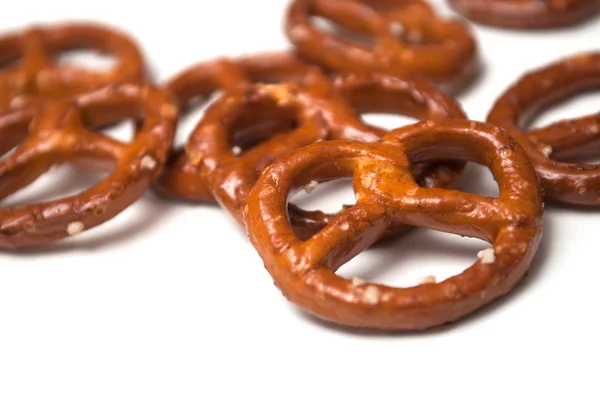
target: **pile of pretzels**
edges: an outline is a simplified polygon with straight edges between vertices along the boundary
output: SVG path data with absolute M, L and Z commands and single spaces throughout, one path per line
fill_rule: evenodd
M 541 242 L 544 201 L 600 208 L 600 166 L 571 163 L 567 160 L 600 149 L 600 113 L 575 120 L 564 120 L 526 133 L 523 126 L 539 111 L 572 95 L 600 86 L 600 52 L 577 54 L 521 75 L 491 106 L 486 122 L 469 119 L 452 93 L 473 81 L 481 66 L 477 47 L 468 20 L 513 29 L 547 28 L 577 24 L 598 14 L 600 3 L 595 0 L 448 0 L 461 17 L 444 17 L 424 0 L 291 0 L 284 17 L 290 50 L 216 59 L 191 65 L 166 81 L 155 82 L 136 41 L 116 28 L 98 24 L 70 22 L 33 26 L 0 35 L 0 198 L 7 198 L 58 164 L 68 163 L 83 169 L 109 172 L 101 182 L 79 194 L 47 202 L 0 209 L 0 246 L 6 250 L 45 245 L 89 230 L 111 220 L 150 189 L 166 201 L 186 200 L 218 203 L 244 230 L 279 290 L 287 299 L 317 318 L 348 327 L 394 330 L 423 330 L 458 320 L 509 292 L 526 275 Z M 335 272 L 349 260 L 378 241 L 406 233 L 414 226 L 482 239 L 493 246 L 478 253 L 478 261 L 462 273 L 441 281 L 429 280 L 414 287 L 396 288 L 357 279 L 344 279 Z M 357 201 L 334 214 L 305 210 L 288 202 L 290 195 L 299 190 L 312 191 L 319 183 L 351 177 Z M 469 161 L 488 167 L 499 185 L 499 197 L 485 197 L 452 189 Z M 61 52 L 84 48 L 110 54 L 117 60 L 112 68 L 102 71 L 55 62 Z M 174 138 L 180 117 L 218 95 L 201 116 L 183 149 L 175 147 Z M 401 114 L 421 121 L 388 131 L 366 123 L 360 116 L 369 112 Z M 136 132 L 131 142 L 121 142 L 99 132 L 126 120 L 133 120 Z M 338 30 L 326 30 L 316 23 L 316 16 L 332 22 Z

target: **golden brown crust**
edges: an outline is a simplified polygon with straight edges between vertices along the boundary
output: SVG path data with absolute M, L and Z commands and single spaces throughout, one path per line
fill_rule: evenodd
M 80 22 L 32 26 L 22 31 L 11 32 L 0 36 L 0 65 L 17 61 L 16 65 L 0 70 L 0 117 L 35 105 L 41 101 L 58 97 L 76 95 L 87 91 L 101 88 L 109 84 L 128 82 L 144 82 L 147 77 L 147 71 L 142 54 L 135 41 L 124 33 L 111 27 L 94 23 Z M 116 64 L 106 70 L 97 70 L 69 65 L 57 64 L 56 57 L 62 53 L 78 49 L 91 49 L 114 56 Z
M 365 124 L 360 117 L 360 112 L 391 112 L 423 119 L 440 120 L 450 117 L 459 118 L 466 117 L 458 103 L 438 90 L 430 81 L 419 75 L 407 76 L 403 79 L 375 73 L 342 75 L 332 81 L 320 74 L 307 75 L 303 80 L 278 84 L 265 84 L 245 85 L 222 96 L 210 106 L 190 137 L 184 152 L 176 161 L 177 169 L 187 171 L 188 186 L 198 185 L 197 181 L 203 182 L 215 198 L 239 223 L 243 225 L 241 210 L 246 202 L 248 193 L 264 168 L 280 157 L 296 149 L 318 141 L 333 139 L 366 142 L 377 142 L 387 131 Z M 419 179 L 425 185 L 442 187 L 451 184 L 464 167 L 464 162 L 447 162 L 422 166 Z M 318 211 L 309 212 L 290 205 L 289 209 L 297 234 L 302 238 L 308 238 L 324 226 L 333 215 Z M 288 126 L 286 131 L 258 136 L 257 131 L 247 129 L 267 122 L 280 126 Z M 235 133 L 245 130 L 248 141 L 259 144 L 236 148 L 231 144 Z M 401 233 L 407 226 L 395 225 L 390 234 Z
M 458 320 L 511 290 L 526 272 L 540 244 L 542 225 L 542 196 L 538 178 L 524 151 L 515 140 L 495 126 L 472 121 L 448 119 L 440 122 L 422 122 L 392 131 L 381 143 L 323 142 L 304 147 L 278 160 L 266 169 L 250 193 L 244 212 L 244 219 L 249 238 L 263 260 L 266 268 L 285 297 L 309 313 L 328 321 L 348 326 L 395 330 L 420 330 Z M 438 283 L 430 283 L 408 288 L 395 288 L 372 283 L 346 280 L 334 274 L 342 265 L 375 242 L 394 221 L 485 240 L 493 244 L 493 251 L 462 273 Z M 324 229 L 303 242 L 296 237 L 286 213 L 288 195 L 310 179 L 332 179 L 352 176 L 358 203 L 340 212 Z M 411 173 L 411 163 L 445 158 L 474 161 L 489 167 L 499 184 L 500 198 L 490 198 L 451 190 L 419 187 Z
M 555 28 L 575 25 L 596 16 L 600 8 L 600 2 L 596 0 L 448 0 L 451 7 L 458 13 L 472 21 L 483 24 L 504 28 L 529 30 Z
M 477 45 L 468 27 L 459 21 L 440 18 L 426 2 L 419 0 L 385 1 L 365 0 L 293 0 L 286 15 L 285 30 L 287 37 L 301 55 L 336 71 L 349 72 L 379 71 L 395 76 L 401 75 L 407 71 L 415 71 L 423 73 L 437 83 L 453 88 L 461 85 L 475 75 L 479 67 Z M 315 16 L 320 16 L 332 21 L 353 32 L 365 36 L 370 43 L 365 44 L 350 41 L 336 34 L 332 34 L 319 30 L 311 18 Z
M 600 53 L 581 53 L 558 61 L 525 74 L 502 94 L 494 105 L 487 118 L 488 122 L 503 128 L 523 145 L 531 159 L 541 179 L 546 198 L 558 202 L 573 204 L 595 206 L 600 205 L 600 166 L 556 161 L 550 157 L 570 157 L 597 151 L 600 146 L 600 113 L 579 119 L 560 121 L 549 126 L 526 133 L 523 126 L 537 114 L 546 108 L 579 93 L 600 88 Z
M 107 87 L 71 98 L 62 98 L 44 102 L 37 112 L 22 112 L 16 117 L 6 118 L 10 121 L 0 126 L 0 138 L 2 154 L 7 153 L 17 143 L 16 150 L 0 161 L 0 198 L 5 198 L 34 181 L 53 166 L 64 163 L 70 163 L 88 170 L 94 168 L 111 171 L 101 182 L 79 194 L 43 203 L 0 209 L 0 248 L 14 248 L 45 244 L 97 226 L 115 216 L 139 198 L 159 175 L 171 148 L 177 120 L 177 111 L 175 105 L 166 93 L 152 86 L 124 83 Z M 91 130 L 110 125 L 132 118 L 136 123 L 135 138 L 129 143 L 123 143 Z
M 178 73 L 167 81 L 164 86 L 175 98 L 182 112 L 187 110 L 193 106 L 200 106 L 212 96 L 225 93 L 257 82 L 270 83 L 303 79 L 308 75 L 321 72 L 318 68 L 303 61 L 291 53 L 283 52 L 275 52 L 249 55 L 233 58 L 222 57 L 212 61 L 197 63 Z M 197 178 L 198 170 L 186 163 L 185 152 L 180 148 L 175 148 L 166 166 L 164 173 L 154 186 L 154 190 L 164 197 L 200 201 L 214 201 L 212 194 L 201 179 Z M 263 136 L 273 133 L 287 126 L 254 126 L 254 134 Z

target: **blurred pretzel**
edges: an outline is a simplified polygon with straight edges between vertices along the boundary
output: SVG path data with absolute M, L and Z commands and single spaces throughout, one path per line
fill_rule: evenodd
M 141 52 L 133 39 L 119 31 L 107 26 L 82 22 L 50 25 L 36 25 L 22 31 L 8 33 L 0 36 L 0 117 L 12 112 L 24 110 L 28 106 L 34 105 L 37 101 L 60 96 L 69 96 L 100 88 L 112 83 L 127 82 L 140 82 L 146 78 L 146 70 Z M 115 65 L 106 70 L 99 70 L 58 63 L 56 59 L 61 53 L 82 49 L 90 49 L 115 56 Z
M 186 111 L 205 104 L 213 96 L 220 95 L 256 83 L 275 83 L 285 81 L 304 79 L 308 76 L 321 73 L 317 67 L 304 62 L 292 54 L 283 52 L 279 53 L 264 53 L 240 57 L 231 59 L 223 57 L 213 61 L 209 61 L 196 64 L 177 74 L 164 84 L 165 89 L 173 95 L 182 114 Z M 198 173 L 196 168 L 188 164 L 183 148 L 175 148 L 166 166 L 165 171 L 153 189 L 163 196 L 189 200 L 214 201 L 212 193 L 201 179 L 197 178 Z M 270 123 L 251 127 L 254 135 L 265 136 L 289 127 L 288 124 L 281 125 Z
M 182 186 L 199 186 L 195 181 L 205 184 L 215 198 L 239 223 L 243 224 L 241 210 L 246 202 L 248 194 L 263 169 L 280 157 L 296 149 L 319 141 L 331 139 L 371 142 L 378 141 L 387 131 L 363 123 L 359 115 L 364 112 L 385 112 L 403 114 L 423 119 L 441 120 L 448 117 L 459 118 L 466 117 L 458 103 L 442 93 L 428 80 L 418 75 L 401 79 L 373 73 L 343 75 L 332 81 L 319 74 L 308 75 L 302 80 L 278 84 L 259 84 L 243 86 L 226 94 L 210 106 L 188 140 L 185 151 L 161 179 L 175 181 Z M 419 181 L 426 186 L 448 186 L 465 167 L 461 161 L 423 165 L 418 169 Z M 299 237 L 308 237 L 324 226 L 332 215 L 318 211 L 307 212 L 290 205 L 290 214 Z M 252 126 L 261 126 L 268 122 L 280 126 L 289 125 L 287 129 L 276 134 L 260 135 L 265 131 L 252 130 Z M 246 145 L 240 146 L 231 145 L 241 134 Z M 395 226 L 393 233 L 398 233 L 406 227 Z
M 396 76 L 401 75 L 407 71 L 417 71 L 423 73 L 436 82 L 453 89 L 475 75 L 478 69 L 478 59 L 476 43 L 469 29 L 461 22 L 440 18 L 424 0 L 293 0 L 287 12 L 285 30 L 287 37 L 295 46 L 299 54 L 336 71 L 379 71 Z M 352 40 L 339 34 L 329 33 L 317 27 L 314 20 L 317 16 L 331 21 L 354 34 L 361 35 L 360 39 Z
M 277 286 L 286 298 L 315 316 L 342 325 L 394 330 L 420 330 L 458 320 L 511 290 L 525 274 L 540 244 L 542 225 L 542 197 L 538 178 L 525 153 L 518 143 L 497 127 L 473 121 L 448 119 L 440 122 L 426 121 L 392 131 L 380 143 L 323 142 L 304 147 L 278 160 L 266 169 L 251 192 L 244 210 L 244 220 L 249 237 Z M 392 223 L 403 223 L 485 240 L 494 247 L 481 252 L 479 261 L 460 274 L 437 283 L 428 283 L 408 288 L 396 288 L 357 279 L 347 280 L 335 275 L 340 267 L 376 241 Z M 312 180 L 320 181 L 349 177 L 353 179 L 357 201 L 330 221 L 328 225 L 308 240 L 302 241 L 295 236 L 285 209 L 289 194 Z M 500 194 L 497 199 L 446 189 L 419 187 L 411 172 L 412 162 L 427 162 L 441 159 L 452 159 L 477 162 L 489 167 L 499 184 Z
M 13 248 L 38 245 L 58 240 L 90 229 L 112 218 L 138 199 L 158 176 L 161 171 L 171 147 L 177 120 L 177 111 L 169 96 L 152 86 L 131 84 L 130 83 L 110 86 L 72 98 L 64 97 L 43 103 L 36 114 L 31 110 L 9 118 L 7 123 L 0 125 L 0 155 L 6 155 L 0 162 L 0 200 L 5 198 L 23 188 L 56 165 L 69 163 L 87 170 L 111 171 L 100 183 L 76 195 L 43 203 L 0 209 L 0 247 Z M 132 118 L 136 126 L 134 139 L 129 143 L 123 143 L 91 130 L 110 125 Z M 7 154 L 14 147 L 14 152 Z
M 541 29 L 554 28 L 574 25 L 596 16 L 600 8 L 600 2 L 596 0 L 448 0 L 451 7 L 458 13 L 472 21 L 483 24 L 505 28 L 518 29 Z
M 578 119 L 558 121 L 544 128 L 537 128 L 526 134 L 524 126 L 539 112 L 579 93 L 600 88 L 600 53 L 585 53 L 563 59 L 525 74 L 515 83 L 497 100 L 488 116 L 489 122 L 503 128 L 522 144 L 530 157 L 542 181 L 545 196 L 551 200 L 564 203 L 595 206 L 600 206 L 600 166 L 584 164 L 561 162 L 554 159 L 564 159 L 593 153 L 597 154 L 600 149 L 600 113 Z

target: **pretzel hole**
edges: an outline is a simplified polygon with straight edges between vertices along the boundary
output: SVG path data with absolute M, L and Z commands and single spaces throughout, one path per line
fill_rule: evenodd
M 490 247 L 488 243 L 480 240 L 421 228 L 412 231 L 398 238 L 383 241 L 356 256 L 337 270 L 336 274 L 346 279 L 386 285 L 395 287 L 404 288 L 426 283 L 441 282 L 464 271 L 478 260 L 477 253 Z
M 439 112 L 431 111 L 427 101 L 427 93 L 423 94 L 419 91 L 407 89 L 408 83 L 398 80 L 397 85 L 386 86 L 383 79 L 375 79 L 369 78 L 362 81 L 360 79 L 353 83 L 351 76 L 347 81 L 340 84 L 343 96 L 360 115 L 364 121 L 370 124 L 390 129 L 414 123 L 420 120 L 436 117 L 440 117 Z
M 117 141 L 127 143 L 132 141 L 135 135 L 136 128 L 138 123 L 140 122 L 132 120 L 126 120 L 118 123 L 112 124 L 97 131 L 99 135 L 100 134 L 108 136 Z
M 593 88 L 571 94 L 545 107 L 535 116 L 528 121 L 525 117 L 520 127 L 527 131 L 536 128 L 543 128 L 554 123 L 582 118 L 586 120 L 586 124 L 579 124 L 577 129 L 573 129 L 562 134 L 562 138 L 549 143 L 549 157 L 557 160 L 587 164 L 600 164 L 600 106 L 600 90 Z
M 361 114 L 361 119 L 367 124 L 371 126 L 375 126 L 389 130 L 395 129 L 404 126 L 418 122 L 419 120 L 418 118 L 399 114 L 394 114 L 391 112 L 389 113 L 369 113 Z
M 117 62 L 116 58 L 111 54 L 91 49 L 85 49 L 74 49 L 61 51 L 56 58 L 56 63 L 60 65 L 80 67 L 80 68 L 105 71 L 115 66 Z
M 490 169 L 484 166 L 474 162 L 468 162 L 453 188 L 455 190 L 467 193 L 471 193 L 485 197 L 499 197 L 500 195 L 499 187 Z
M 190 95 L 186 96 L 187 100 L 184 107 L 180 112 L 177 131 L 174 142 L 174 148 L 182 148 L 187 142 L 194 129 L 201 119 L 205 112 L 214 102 L 219 100 L 222 97 L 223 93 L 219 91 L 216 91 L 210 94 L 204 94 Z
M 233 118 L 228 121 L 227 125 L 228 131 L 233 132 L 229 138 L 232 148 L 238 148 L 242 150 L 247 150 L 280 134 L 282 134 L 298 128 L 299 122 L 296 109 L 290 106 L 278 104 L 274 98 L 268 97 L 258 99 L 258 101 L 250 101 L 246 106 L 242 107 L 239 113 Z
M 362 47 L 371 48 L 375 46 L 375 41 L 373 37 L 369 35 L 369 30 L 363 27 L 355 26 L 351 29 L 345 27 L 341 24 L 336 22 L 332 19 L 316 15 L 311 17 L 311 22 L 315 28 L 325 34 L 336 36 L 348 42 L 354 43 Z
M 84 191 L 97 184 L 108 175 L 108 172 L 97 172 L 83 171 L 82 169 L 71 164 L 65 163 L 56 166 L 43 174 L 32 183 L 21 189 L 9 195 L 2 200 L 2 205 L 8 207 L 13 207 L 47 202 L 76 195 Z
M 350 206 L 356 203 L 355 194 L 351 178 L 342 178 L 324 182 L 310 181 L 300 190 L 291 194 L 288 201 L 306 211 L 314 211 L 319 210 L 330 214 L 334 214 L 343 210 L 345 206 Z

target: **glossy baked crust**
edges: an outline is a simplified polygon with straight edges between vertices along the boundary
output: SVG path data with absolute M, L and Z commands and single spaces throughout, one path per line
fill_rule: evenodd
M 305 75 L 303 79 L 277 84 L 247 84 L 227 93 L 211 104 L 192 133 L 183 152 L 162 177 L 165 185 L 185 187 L 206 187 L 214 197 L 239 223 L 243 225 L 241 210 L 246 203 L 248 194 L 264 168 L 274 161 L 298 148 L 323 140 L 337 140 L 367 142 L 376 142 L 388 131 L 366 124 L 360 117 L 361 113 L 374 112 L 386 112 L 411 116 L 421 119 L 441 120 L 447 118 L 467 118 L 459 104 L 454 100 L 441 92 L 427 79 L 417 74 L 400 78 L 374 73 L 340 75 L 333 80 L 318 72 Z M 447 162 L 434 164 L 419 165 L 417 175 L 423 185 L 443 187 L 451 184 L 464 168 L 464 162 Z M 333 215 L 318 211 L 308 212 L 291 205 L 289 209 L 297 235 L 307 239 L 322 228 Z M 392 233 L 404 231 L 406 226 L 396 225 Z M 240 146 L 233 146 L 232 141 L 240 142 L 240 131 L 243 136 Z M 275 132 L 269 126 L 284 127 Z
M 479 71 L 479 60 L 476 42 L 469 28 L 461 22 L 440 17 L 426 2 L 419 0 L 365 0 L 293 0 L 287 12 L 285 23 L 285 30 L 287 37 L 301 55 L 333 70 L 344 72 L 380 71 L 393 76 L 400 76 L 408 71 L 421 72 L 445 89 L 452 90 L 470 80 Z M 313 18 L 317 16 L 324 18 L 359 36 L 357 40 L 321 29 Z
M 600 89 L 600 53 L 583 53 L 554 62 L 524 74 L 501 95 L 492 107 L 487 119 L 491 123 L 503 128 L 522 144 L 531 159 L 542 181 L 545 197 L 549 200 L 563 203 L 592 206 L 600 206 L 600 166 L 596 165 L 565 162 L 557 160 L 597 153 L 600 148 L 600 113 L 578 119 L 562 120 L 545 127 L 526 131 L 525 127 L 535 116 L 548 107 L 559 103 L 579 93 Z
M 107 86 L 107 87 L 71 98 L 56 99 L 46 102 L 35 112 L 21 112 L 0 126 L 0 151 L 3 156 L 16 146 L 15 150 L 0 161 L 0 198 L 4 198 L 21 189 L 58 164 L 69 163 L 87 170 L 109 171 L 109 175 L 96 185 L 76 195 L 42 203 L 0 209 L 0 247 L 13 248 L 38 245 L 58 240 L 95 227 L 111 219 L 137 200 L 160 174 L 172 145 L 177 119 L 176 106 L 165 92 L 152 86 L 127 83 Z M 131 142 L 123 143 L 93 130 L 129 119 L 135 122 L 135 136 Z
M 8 32 L 0 37 L 0 125 L 3 116 L 38 104 L 42 101 L 62 96 L 69 97 L 117 83 L 138 83 L 147 81 L 148 73 L 141 51 L 134 39 L 112 27 L 95 23 L 80 22 L 76 23 L 62 23 L 31 26 L 24 30 Z M 73 50 L 92 50 L 114 57 L 114 65 L 106 69 L 80 67 L 60 62 L 60 55 Z
M 265 170 L 251 192 L 244 210 L 244 219 L 249 238 L 277 286 L 286 298 L 307 312 L 327 321 L 346 326 L 392 330 L 421 330 L 458 320 L 510 291 L 524 276 L 540 244 L 542 225 L 542 197 L 539 180 L 526 154 L 519 144 L 501 129 L 491 125 L 472 121 L 448 119 L 440 122 L 426 121 L 394 130 L 378 143 L 323 142 L 304 147 L 277 161 Z M 396 288 L 359 280 L 347 280 L 334 274 L 342 265 L 378 240 L 391 223 L 399 222 L 485 240 L 493 244 L 493 249 L 462 273 L 440 282 L 405 288 Z M 308 240 L 302 241 L 296 237 L 285 212 L 290 193 L 312 180 L 327 180 L 343 177 L 352 177 L 358 202 L 332 219 L 328 225 Z M 477 162 L 488 167 L 499 184 L 500 194 L 497 199 L 452 190 L 419 187 L 411 173 L 411 163 L 450 158 Z

